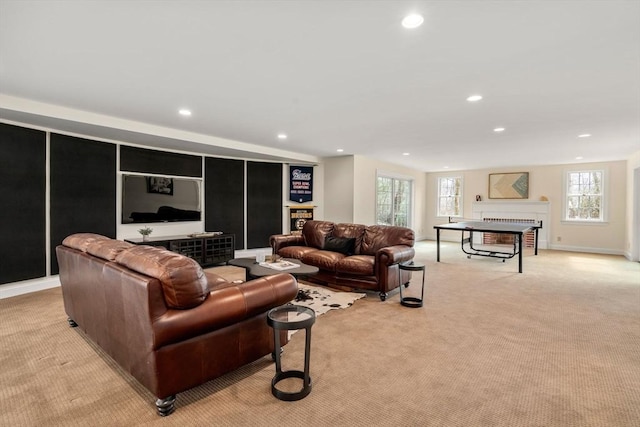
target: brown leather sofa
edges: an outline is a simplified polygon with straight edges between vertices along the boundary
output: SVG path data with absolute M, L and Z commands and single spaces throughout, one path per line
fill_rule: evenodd
M 164 416 L 173 412 L 176 394 L 204 383 L 272 353 L 274 349 L 273 330 L 267 325 L 266 312 L 295 298 L 298 288 L 295 278 L 288 274 L 280 274 L 237 284 L 228 283 L 218 276 L 204 272 L 194 260 L 162 248 L 134 245 L 95 234 L 83 233 L 69 236 L 56 248 L 65 310 L 71 326 L 77 326 L 123 368 L 155 395 L 158 413 Z M 280 337 L 281 343 L 288 343 L 285 330 Z
M 397 265 L 412 260 L 415 254 L 414 247 L 414 233 L 411 229 L 403 227 L 375 225 L 371 226 L 344 223 L 340 224 L 327 221 L 312 220 L 305 222 L 301 235 L 274 235 L 269 238 L 273 253 L 283 257 L 299 259 L 306 264 L 320 268 L 319 274 L 310 278 L 314 281 L 323 282 L 334 286 L 378 291 L 381 301 L 385 300 L 389 291 L 403 284 L 408 285 L 412 274 L 408 271 L 401 271 Z

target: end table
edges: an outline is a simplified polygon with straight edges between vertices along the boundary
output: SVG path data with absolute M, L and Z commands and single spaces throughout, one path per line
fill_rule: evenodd
M 400 303 L 404 306 L 414 308 L 418 308 L 423 306 L 424 293 L 425 279 L 425 272 L 426 268 L 423 263 L 417 263 L 412 261 L 407 263 L 399 263 L 399 269 L 402 270 L 415 272 L 416 271 L 422 271 L 422 283 L 421 294 L 420 298 L 414 297 L 403 297 L 402 291 L 403 285 L 401 282 L 400 287 Z
M 310 361 L 311 327 L 315 322 L 316 316 L 313 309 L 307 307 L 291 304 L 279 307 L 270 310 L 267 315 L 267 322 L 274 330 L 274 351 L 276 367 L 276 373 L 272 380 L 272 393 L 276 398 L 286 401 L 294 401 L 299 400 L 307 396 L 311 391 L 311 378 L 309 373 Z M 305 354 L 304 371 L 295 370 L 283 371 L 282 372 L 280 346 L 280 330 L 297 330 L 305 328 Z M 277 389 L 276 384 L 285 378 L 299 378 L 303 380 L 303 384 L 301 390 L 297 392 L 287 392 Z

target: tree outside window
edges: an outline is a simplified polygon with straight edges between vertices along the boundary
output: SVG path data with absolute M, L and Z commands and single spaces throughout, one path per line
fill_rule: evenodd
M 462 217 L 462 177 L 442 177 L 438 179 L 438 191 L 437 216 L 446 217 Z
M 411 181 L 397 178 L 382 176 L 377 177 L 376 221 L 378 225 L 391 225 L 409 227 L 410 223 L 409 219 L 411 210 Z
M 599 170 L 592 170 L 590 171 L 582 171 L 568 172 L 567 177 L 566 200 L 566 206 L 565 219 L 569 221 L 603 221 L 603 171 Z

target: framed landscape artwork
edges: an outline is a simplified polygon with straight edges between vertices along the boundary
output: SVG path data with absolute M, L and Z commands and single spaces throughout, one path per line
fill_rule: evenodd
M 516 172 L 514 173 L 501 173 L 489 174 L 489 199 L 527 199 L 529 191 L 529 172 Z

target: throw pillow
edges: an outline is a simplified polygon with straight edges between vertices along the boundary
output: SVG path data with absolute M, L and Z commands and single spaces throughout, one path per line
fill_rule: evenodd
M 325 243 L 323 248 L 324 250 L 338 252 L 347 255 L 351 255 L 354 253 L 355 245 L 355 238 L 343 238 L 330 236 L 326 236 Z

